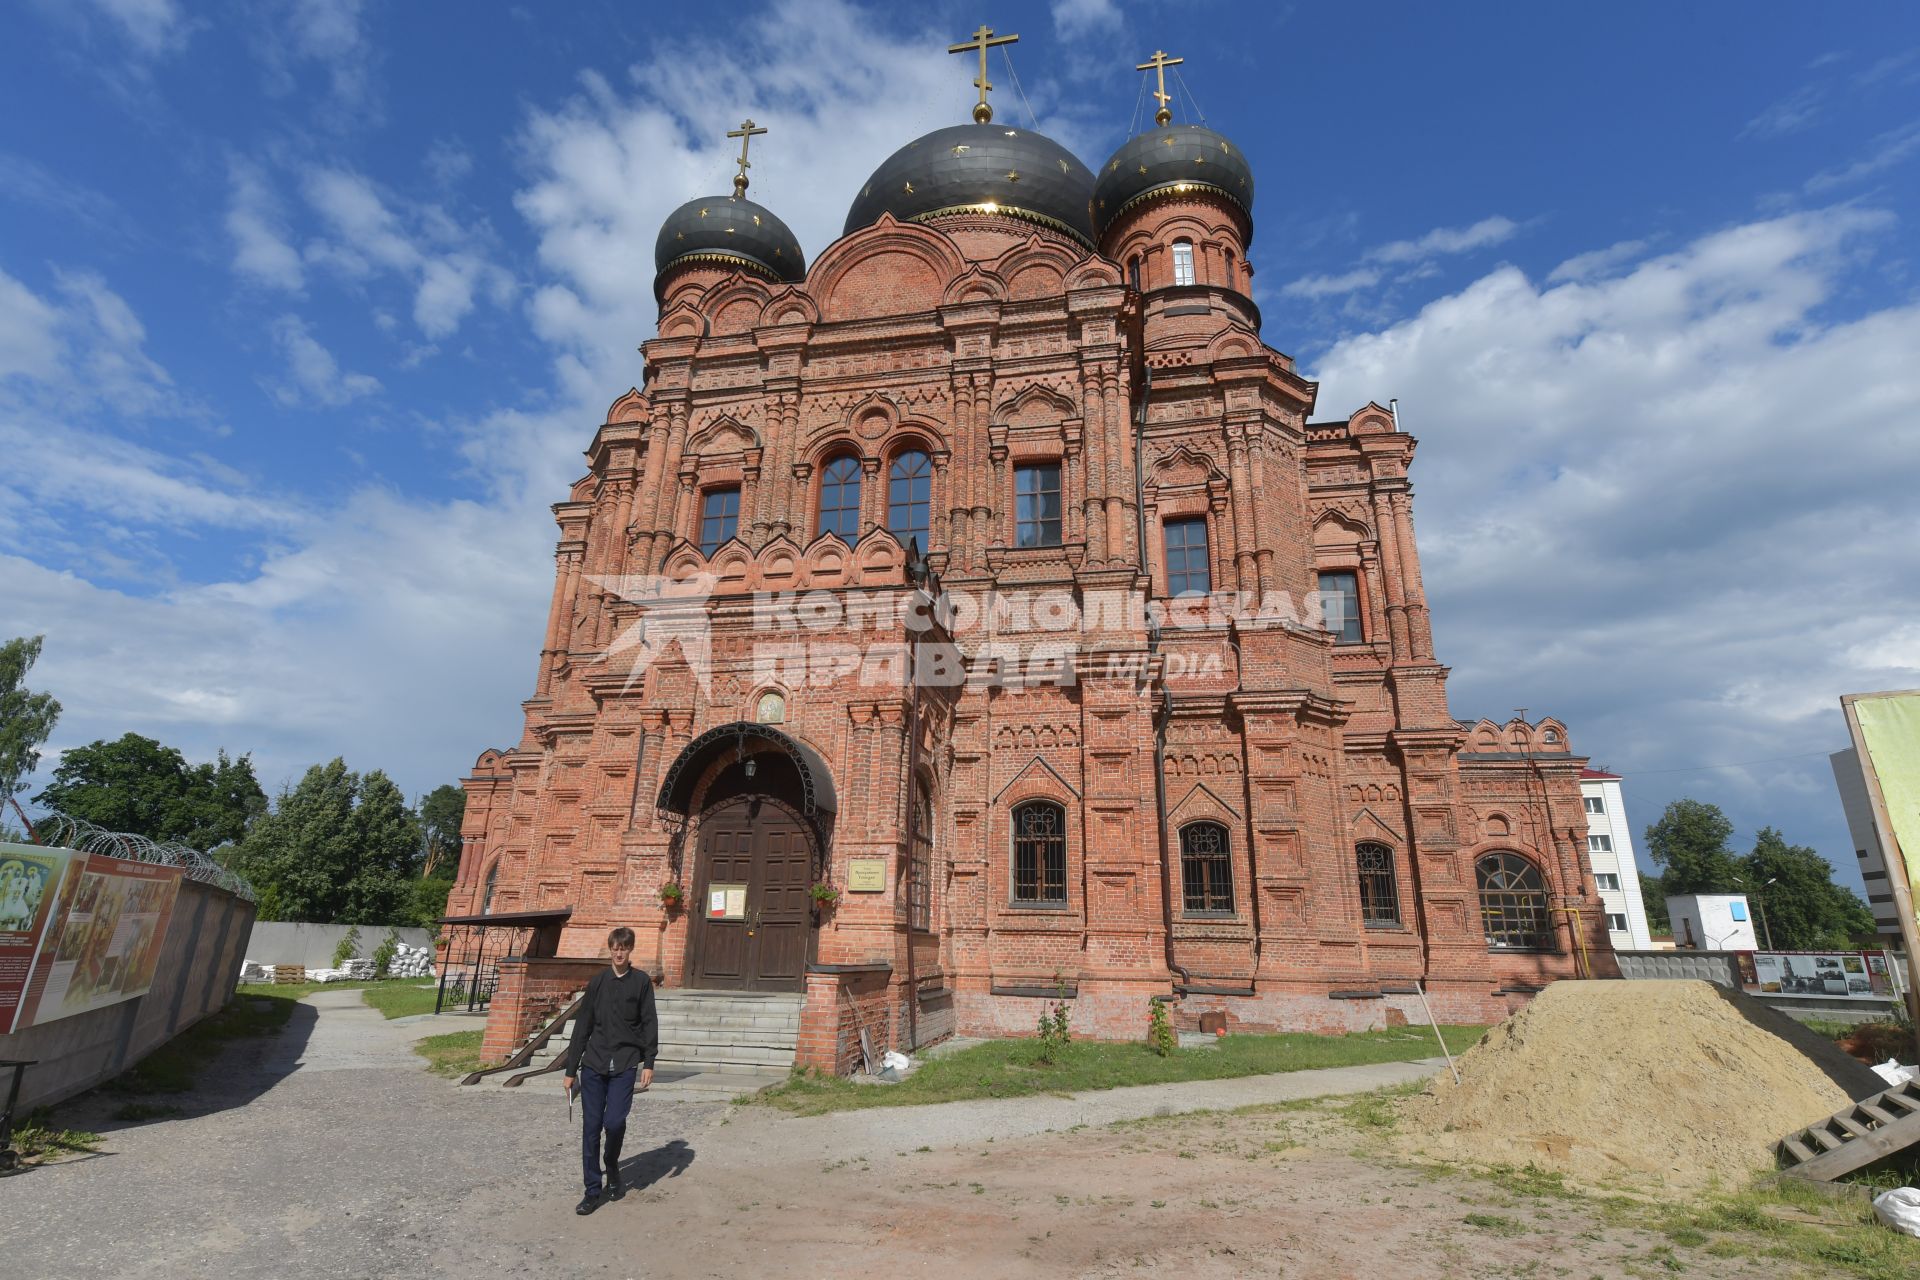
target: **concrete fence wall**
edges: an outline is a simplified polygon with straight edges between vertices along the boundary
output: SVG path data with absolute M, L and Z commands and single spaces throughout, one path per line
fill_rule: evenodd
M 123 1071 L 201 1019 L 225 1006 L 234 991 L 254 919 L 255 905 L 223 889 L 192 880 L 182 881 L 152 987 L 147 995 L 0 1037 L 0 1058 L 33 1060 L 22 1081 L 21 1106 L 45 1106 L 80 1092 Z
M 294 922 L 258 922 L 254 926 L 249 948 L 243 959 L 268 964 L 299 964 L 309 968 L 327 968 L 332 966 L 335 949 L 353 926 Z M 355 949 L 355 957 L 370 957 L 388 932 L 388 925 L 360 925 L 360 943 Z M 431 936 L 427 930 L 417 927 L 399 927 L 397 940 L 411 947 L 424 948 L 430 946 Z
M 1740 990 L 1734 952 L 1690 950 L 1655 950 L 1651 951 L 1615 951 L 1623 979 L 1694 979 L 1707 981 L 1735 990 Z

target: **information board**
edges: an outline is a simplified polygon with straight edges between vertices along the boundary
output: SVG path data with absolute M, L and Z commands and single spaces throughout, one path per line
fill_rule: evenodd
M 59 896 L 69 862 L 85 856 L 68 850 L 0 842 L 0 1033 L 12 1031 L 34 967 L 35 960 L 49 931 L 49 921 L 58 921 L 65 913 Z
M 16 1009 L 12 1029 L 18 1030 L 143 996 L 152 987 L 183 873 L 179 867 L 68 851 L 56 903 L 50 913 L 24 991 Z

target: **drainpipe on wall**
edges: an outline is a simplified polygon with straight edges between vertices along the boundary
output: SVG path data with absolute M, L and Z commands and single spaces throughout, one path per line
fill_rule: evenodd
M 1191 974 L 1176 962 L 1172 925 L 1174 920 L 1172 894 L 1173 871 L 1167 837 L 1167 796 L 1164 772 L 1164 750 L 1166 729 L 1171 709 L 1171 694 L 1163 682 L 1160 689 L 1161 699 L 1155 714 L 1153 767 L 1156 786 L 1156 832 L 1162 864 L 1162 875 L 1165 957 L 1168 969 L 1179 977 L 1176 995 L 1192 984 Z M 1152 381 L 1151 366 L 1142 358 L 1143 377 L 1141 397 L 1135 415 L 1135 463 L 1137 548 L 1144 574 L 1149 563 L 1144 505 L 1144 435 Z M 1148 618 L 1149 667 L 1159 650 L 1159 628 Z

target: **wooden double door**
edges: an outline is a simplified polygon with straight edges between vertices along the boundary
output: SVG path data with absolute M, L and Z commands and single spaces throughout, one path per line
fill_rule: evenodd
M 745 796 L 726 802 L 704 816 L 700 824 L 687 985 L 703 989 L 803 992 L 811 935 L 812 840 L 804 824 L 786 807 L 763 797 Z

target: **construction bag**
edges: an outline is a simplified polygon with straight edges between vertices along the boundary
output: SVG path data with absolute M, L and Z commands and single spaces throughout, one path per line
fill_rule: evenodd
M 1920 1190 L 1913 1187 L 1901 1187 L 1886 1192 L 1874 1199 L 1873 1204 L 1876 1217 L 1886 1225 L 1909 1236 L 1920 1237 Z

